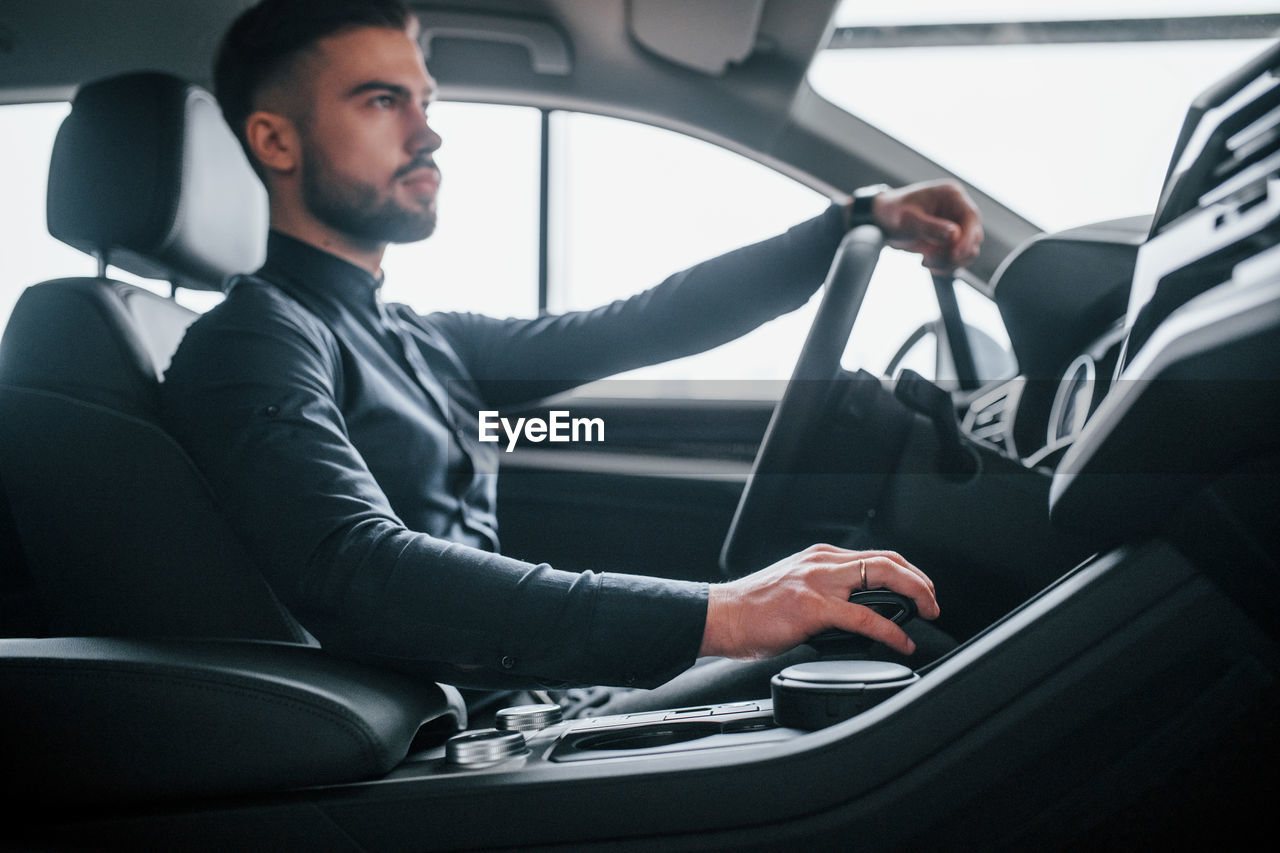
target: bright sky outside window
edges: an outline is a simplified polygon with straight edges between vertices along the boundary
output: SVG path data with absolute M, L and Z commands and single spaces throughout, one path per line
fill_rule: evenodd
M 1152 212 L 1182 118 L 1191 100 L 1208 86 L 1267 47 L 1268 38 L 1059 44 L 1015 44 L 835 50 L 821 52 L 809 74 L 817 92 L 903 141 L 1049 231 L 1090 222 Z M 836 26 L 855 27 L 1204 16 L 1280 13 L 1280 3 L 1255 0 L 1149 0 L 1022 3 L 1004 0 L 957 4 L 943 0 L 908 0 L 890 5 L 848 0 L 837 10 Z
M 1275 13 L 1280 11 L 1280 5 L 1272 0 L 1039 0 L 1031 4 L 1023 0 L 969 0 L 961 4 L 952 0 L 899 0 L 893 3 L 881 3 L 868 0 L 845 0 L 836 12 L 835 22 L 837 26 L 899 25 L 948 23 L 1073 20 L 1183 17 Z
M 437 230 L 429 240 L 390 246 L 382 261 L 386 280 L 381 296 L 387 301 L 407 303 L 423 314 L 441 310 L 471 311 L 499 316 L 536 316 L 538 308 L 538 251 L 540 112 L 535 108 L 500 105 L 438 102 L 430 106 L 430 123 L 444 141 L 436 157 L 442 171 Z
M 1 168 L 4 203 L 0 205 L 0 329 L 23 289 L 39 281 L 60 276 L 93 275 L 96 265 L 89 256 L 49 236 L 45 222 L 45 198 L 50 152 L 55 134 L 70 106 L 65 103 L 11 105 L 0 108 L 0 148 L 4 154 L 4 164 Z

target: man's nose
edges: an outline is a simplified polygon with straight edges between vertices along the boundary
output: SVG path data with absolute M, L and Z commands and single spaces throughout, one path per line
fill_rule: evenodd
M 414 111 L 414 118 L 407 147 L 414 152 L 423 151 L 434 152 L 442 145 L 442 137 L 432 129 L 425 114 Z

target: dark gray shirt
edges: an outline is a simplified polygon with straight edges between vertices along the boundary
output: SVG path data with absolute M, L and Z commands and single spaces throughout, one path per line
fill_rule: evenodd
M 380 302 L 378 280 L 347 262 L 282 234 L 272 233 L 264 268 L 235 282 L 225 301 L 191 326 L 162 383 L 162 420 L 204 472 L 225 512 L 279 597 L 328 650 L 453 683 L 486 686 L 597 684 L 657 685 L 691 665 L 701 642 L 708 590 L 701 584 L 601 572 L 568 573 L 498 555 L 496 514 L 497 446 L 478 441 L 478 411 L 515 405 L 627 369 L 706 350 L 802 304 L 819 285 L 841 235 L 840 209 L 836 207 L 782 235 L 690 268 L 645 292 L 594 310 L 532 319 L 498 319 L 467 313 L 416 314 L 405 306 Z

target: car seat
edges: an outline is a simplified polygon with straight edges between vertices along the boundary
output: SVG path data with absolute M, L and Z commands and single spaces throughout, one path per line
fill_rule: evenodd
M 267 220 L 266 195 L 208 92 L 166 74 L 146 71 L 83 86 L 56 138 L 50 172 L 48 219 L 51 234 L 98 257 L 99 276 L 48 281 L 29 288 L 16 304 L 0 344 L 0 614 L 0 749 L 5 758 L 0 789 L 5 805 L 32 819 L 43 805 L 100 804 L 232 795 L 376 778 L 399 763 L 420 731 L 438 739 L 467 724 L 457 690 L 328 656 L 278 601 L 227 525 L 193 463 L 157 422 L 158 382 L 194 313 L 143 288 L 106 277 L 107 263 L 182 287 L 218 288 L 229 275 L 254 269 L 264 257 Z
M 22 560 L 6 568 L 6 599 L 28 632 L 56 635 L 232 637 L 314 642 L 275 597 L 220 515 L 195 466 L 157 423 L 158 382 L 195 313 L 146 289 L 105 277 L 107 263 L 182 287 L 217 289 L 228 275 L 255 269 L 264 255 L 267 220 L 266 195 L 208 92 L 165 74 L 145 72 L 88 84 L 80 90 L 54 144 L 49 180 L 48 223 L 51 234 L 99 259 L 98 277 L 58 279 L 31 286 L 18 300 L 0 344 L 0 474 Z

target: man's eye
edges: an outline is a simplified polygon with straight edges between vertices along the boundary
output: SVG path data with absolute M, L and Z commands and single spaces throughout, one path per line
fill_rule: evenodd
M 391 95 L 377 95 L 371 99 L 370 104 L 385 109 L 390 109 L 396 107 L 396 99 Z

